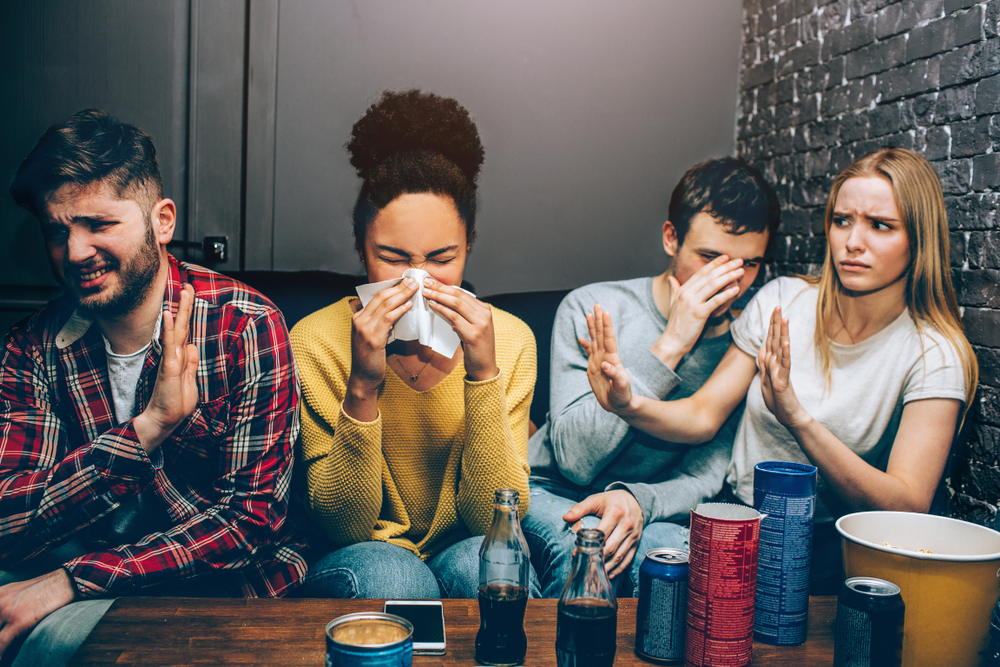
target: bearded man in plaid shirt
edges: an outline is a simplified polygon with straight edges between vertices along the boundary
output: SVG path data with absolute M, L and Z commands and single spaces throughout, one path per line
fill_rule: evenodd
M 208 270 L 177 261 L 165 251 L 175 229 L 176 207 L 163 193 L 152 140 L 138 128 L 117 121 L 101 110 L 87 110 L 48 130 L 18 169 L 10 194 L 40 221 L 53 270 L 66 294 L 12 328 L 5 338 L 0 365 L 0 571 L 0 651 L 8 661 L 23 640 L 15 664 L 64 664 L 118 595 L 157 594 L 281 596 L 302 580 L 307 566 L 287 520 L 293 444 L 299 429 L 299 391 L 285 322 L 276 307 L 253 289 Z

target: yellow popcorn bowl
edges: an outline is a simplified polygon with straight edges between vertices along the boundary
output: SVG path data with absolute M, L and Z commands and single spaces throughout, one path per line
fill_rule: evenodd
M 969 522 L 932 515 L 903 512 L 873 511 L 845 515 L 835 523 L 842 538 L 844 571 L 847 577 L 863 576 L 880 578 L 899 585 L 905 606 L 902 667 L 975 667 L 982 665 L 988 642 L 991 614 L 1000 594 L 1000 532 Z

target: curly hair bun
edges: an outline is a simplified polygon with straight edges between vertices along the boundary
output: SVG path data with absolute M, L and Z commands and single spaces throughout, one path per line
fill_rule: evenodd
M 353 128 L 351 137 L 346 146 L 351 155 L 351 162 L 362 179 L 369 180 L 373 170 L 393 155 L 408 152 L 426 151 L 441 154 L 456 165 L 474 185 L 484 159 L 484 150 L 476 127 L 467 110 L 454 99 L 425 93 L 415 89 L 403 92 L 385 91 L 379 101 L 371 106 Z

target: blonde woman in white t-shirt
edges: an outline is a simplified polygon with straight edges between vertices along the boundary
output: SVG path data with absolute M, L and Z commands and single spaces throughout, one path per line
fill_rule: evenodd
M 845 512 L 874 509 L 928 512 L 945 467 L 953 438 L 974 394 L 978 375 L 976 358 L 964 334 L 950 273 L 948 226 L 940 182 L 932 166 L 918 154 L 902 148 L 884 148 L 856 161 L 834 181 L 826 211 L 827 250 L 820 278 L 783 278 L 765 285 L 733 327 L 734 342 L 710 379 L 692 397 L 675 401 L 653 401 L 630 392 L 629 379 L 618 357 L 610 315 L 599 308 L 588 319 L 591 341 L 581 341 L 590 356 L 589 379 L 601 405 L 637 428 L 666 440 L 696 444 L 710 439 L 744 397 L 748 398 L 727 480 L 730 489 L 742 502 L 752 502 L 752 467 L 761 460 L 778 459 L 813 463 L 820 471 L 816 524 L 830 522 Z

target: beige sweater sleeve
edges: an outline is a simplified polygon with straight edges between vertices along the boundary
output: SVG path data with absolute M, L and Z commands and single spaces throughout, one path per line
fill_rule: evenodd
M 396 480 L 390 475 L 383 446 L 385 437 L 411 437 L 400 430 L 400 424 L 423 418 L 435 423 L 434 412 L 414 401 L 394 399 L 387 407 L 380 396 L 380 416 L 371 423 L 360 422 L 343 413 L 342 405 L 350 370 L 350 318 L 347 304 L 337 304 L 300 322 L 291 334 L 303 384 L 301 450 L 307 485 L 306 500 L 311 515 L 339 547 L 373 539 L 391 540 L 407 548 L 416 548 L 405 535 L 411 530 L 411 508 L 403 506 Z M 520 492 L 522 516 L 528 509 L 528 468 L 527 457 L 528 421 L 536 370 L 534 338 L 527 326 L 507 313 L 494 312 L 498 364 L 502 370 L 496 378 L 482 382 L 463 382 L 464 398 L 435 406 L 434 410 L 461 410 L 465 429 L 454 434 L 462 451 L 456 476 L 438 491 L 410 486 L 406 489 L 411 499 L 434 493 L 438 501 L 426 501 L 421 519 L 434 523 L 441 517 L 461 520 L 471 534 L 485 534 L 492 522 L 494 490 L 512 487 Z M 449 525 L 435 524 L 430 541 L 422 547 L 430 554 L 441 548 L 434 540 L 450 531 Z M 405 473 L 407 463 L 401 460 L 397 473 Z M 385 436 L 395 423 L 396 435 Z M 440 437 L 449 439 L 448 431 L 441 431 Z
M 312 516 L 339 547 L 370 540 L 381 509 L 383 460 L 381 446 L 381 416 L 373 422 L 360 422 L 350 417 L 338 406 L 338 416 L 332 433 L 324 419 L 318 419 L 307 402 L 302 413 L 302 449 L 307 481 L 307 502 Z
M 290 334 L 302 382 L 303 406 L 301 416 L 300 451 L 306 479 L 306 503 L 310 514 L 339 547 L 369 540 L 381 510 L 383 457 L 381 415 L 373 422 L 360 422 L 345 414 L 342 407 L 350 371 L 350 304 L 344 300 L 315 313 L 299 322 Z
M 466 406 L 465 439 L 457 498 L 457 510 L 470 532 L 475 535 L 485 534 L 492 523 L 495 490 L 499 488 L 514 488 L 520 493 L 520 514 L 522 519 L 528 510 L 529 500 L 528 478 L 530 473 L 527 448 L 529 412 L 534 389 L 537 362 L 534 338 L 527 326 L 509 315 L 494 311 L 498 361 L 505 356 L 510 361 L 501 365 L 513 369 L 507 379 L 503 370 L 495 379 L 479 382 L 465 381 L 465 400 Z

